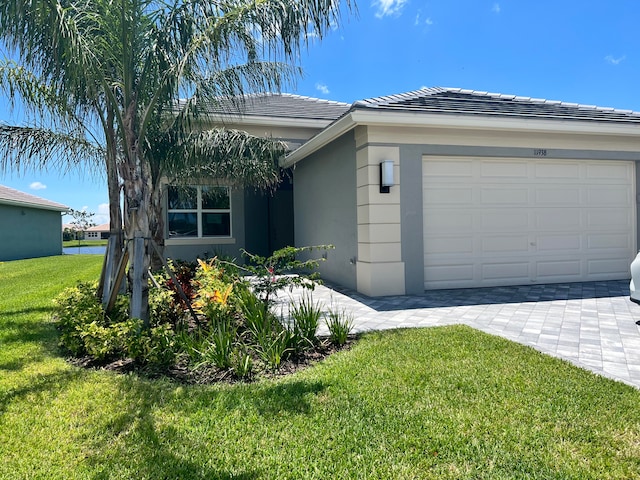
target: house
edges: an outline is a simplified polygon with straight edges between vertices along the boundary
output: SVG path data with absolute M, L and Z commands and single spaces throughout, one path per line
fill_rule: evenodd
M 292 172 L 293 239 L 296 245 L 334 244 L 320 270 L 324 278 L 371 296 L 414 294 L 429 289 L 456 288 L 619 279 L 629 278 L 629 264 L 635 256 L 639 239 L 637 199 L 640 153 L 640 112 L 449 88 L 426 88 L 417 91 L 359 101 L 350 106 L 293 96 L 267 96 L 258 110 L 249 102 L 244 116 L 235 123 L 251 127 L 251 132 L 292 140 L 293 149 L 280 165 Z M 231 198 L 231 225 L 244 225 L 243 237 L 228 242 L 249 245 L 252 235 L 261 232 L 246 223 L 253 214 L 267 223 L 264 231 L 278 227 L 256 212 L 247 197 L 234 202 Z M 277 102 L 281 108 L 270 108 L 269 102 Z M 314 118 L 321 109 L 325 117 Z
M 97 240 L 108 239 L 110 234 L 110 225 L 111 224 L 107 223 L 90 227 L 84 232 L 85 234 L 84 238 L 88 240 Z
M 0 185 L 0 239 L 0 261 L 58 255 L 62 254 L 61 214 L 69 209 L 66 206 L 4 186 Z
M 167 186 L 164 193 L 165 227 L 165 253 L 168 257 L 189 260 L 198 257 L 225 256 L 240 259 L 240 250 L 244 249 L 254 254 L 267 255 L 274 250 L 294 244 L 293 215 L 293 189 L 290 176 L 286 174 L 284 180 L 273 194 L 246 189 L 203 184 L 184 187 Z M 242 117 L 226 113 L 229 109 L 223 106 L 212 112 L 216 124 L 243 130 L 255 135 L 275 138 L 285 141 L 292 151 L 319 133 L 348 110 L 349 104 L 287 94 L 247 96 Z

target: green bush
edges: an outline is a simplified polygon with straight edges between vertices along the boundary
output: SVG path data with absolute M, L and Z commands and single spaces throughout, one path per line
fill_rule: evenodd
M 329 338 L 331 342 L 338 346 L 344 345 L 348 339 L 350 333 L 353 328 L 353 319 L 352 315 L 348 314 L 344 311 L 340 312 L 336 310 L 330 309 L 326 316 L 326 322 L 329 333 Z
M 251 378 L 253 371 L 253 360 L 245 344 L 240 344 L 235 347 L 231 357 L 231 368 L 237 378 L 247 380 Z
M 126 317 L 127 302 L 126 298 L 119 298 L 110 316 L 105 316 L 101 303 L 95 294 L 97 287 L 96 281 L 88 283 L 80 283 L 75 287 L 65 289 L 54 301 L 54 310 L 57 326 L 61 333 L 60 346 L 73 355 L 99 355 L 99 358 L 104 358 L 113 352 L 112 345 L 117 337 L 121 335 L 104 332 L 102 329 Z
M 295 341 L 295 350 L 304 349 L 313 347 L 317 342 L 317 333 L 322 315 L 322 309 L 318 303 L 314 303 L 310 295 L 303 295 L 298 304 L 292 302 L 290 305 L 290 313 L 293 323 L 292 327 Z
M 88 355 L 100 362 L 121 358 L 131 358 L 143 364 L 167 364 L 175 355 L 175 336 L 172 326 L 167 322 L 175 313 L 170 292 L 150 289 L 150 305 L 153 327 L 147 331 L 142 329 L 142 322 L 137 319 L 129 319 L 127 315 L 128 307 L 128 299 L 125 295 L 118 296 L 116 303 L 109 315 L 105 315 L 100 300 L 96 297 L 97 283 L 80 283 L 75 287 L 66 289 L 54 301 L 54 317 L 60 333 L 60 346 L 74 356 Z
M 318 304 L 313 302 L 310 295 L 304 295 L 299 305 L 291 305 L 291 322 L 286 322 L 271 311 L 269 297 L 279 289 L 296 286 L 312 288 L 317 274 L 290 275 L 280 279 L 274 277 L 293 268 L 313 270 L 320 260 L 298 261 L 296 255 L 311 249 L 287 247 L 266 258 L 250 256 L 255 265 L 246 268 L 215 258 L 206 261 L 198 260 L 198 264 L 191 272 L 187 264 L 181 264 L 179 281 L 190 297 L 193 308 L 198 315 L 194 324 L 185 313 L 186 305 L 177 300 L 168 274 L 160 272 L 155 276 L 163 287 L 149 289 L 150 327 L 145 329 L 141 320 L 128 318 L 128 296 L 118 296 L 115 307 L 106 315 L 96 294 L 96 283 L 81 284 L 65 291 L 55 300 L 55 317 L 60 333 L 60 345 L 74 356 L 87 355 L 102 363 L 117 359 L 132 358 L 138 365 L 163 366 L 175 364 L 178 353 L 191 369 L 209 365 L 227 371 L 240 379 L 249 379 L 256 369 L 278 370 L 284 360 L 296 354 L 315 347 L 318 342 L 317 331 L 322 313 Z M 245 271 L 259 272 L 258 279 L 250 282 L 240 275 Z
M 209 335 L 205 341 L 205 348 L 203 352 L 203 361 L 223 369 L 231 367 L 231 358 L 235 341 L 237 337 L 237 330 L 234 324 L 233 319 L 228 316 L 218 318 L 216 322 L 212 327 Z

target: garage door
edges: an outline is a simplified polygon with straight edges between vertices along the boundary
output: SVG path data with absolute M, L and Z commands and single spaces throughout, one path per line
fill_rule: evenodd
M 423 162 L 423 190 L 425 289 L 453 288 L 617 279 L 629 278 L 629 264 L 635 254 L 634 162 L 531 159 L 443 158 L 424 157 Z

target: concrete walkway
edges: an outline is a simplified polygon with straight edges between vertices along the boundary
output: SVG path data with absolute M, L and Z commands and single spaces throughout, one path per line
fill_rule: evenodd
M 313 299 L 331 308 L 353 314 L 355 332 L 396 328 L 421 327 L 461 324 L 526 345 L 602 375 L 640 388 L 640 328 L 636 323 L 640 318 L 640 306 L 629 301 L 628 281 L 598 282 L 432 291 L 416 296 L 403 296 L 371 298 L 337 287 L 318 286 L 313 293 Z M 299 299 L 301 292 L 296 291 L 280 296 Z

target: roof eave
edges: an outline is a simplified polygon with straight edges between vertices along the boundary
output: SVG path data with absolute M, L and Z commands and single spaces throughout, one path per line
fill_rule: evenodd
M 435 114 L 411 112 L 386 111 L 368 108 L 364 109 L 356 108 L 322 131 L 300 147 L 285 157 L 280 163 L 284 169 L 292 166 L 358 125 L 382 126 L 417 127 L 472 129 L 551 133 L 629 136 L 640 136 L 640 123 L 630 123 L 606 121 L 591 121 L 577 120 L 512 117 L 483 115 Z
M 69 208 L 63 205 L 56 206 L 54 205 L 44 205 L 36 203 L 6 199 L 0 199 L 0 204 L 22 207 L 30 208 L 34 208 L 48 210 L 63 212 L 67 211 Z
M 250 125 L 275 127 L 298 127 L 320 129 L 327 127 L 333 120 L 323 119 L 315 119 L 291 117 L 260 116 L 256 115 L 236 115 L 231 114 L 227 115 L 219 115 L 213 116 L 208 119 L 212 124 L 233 125 Z

